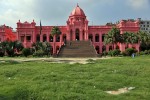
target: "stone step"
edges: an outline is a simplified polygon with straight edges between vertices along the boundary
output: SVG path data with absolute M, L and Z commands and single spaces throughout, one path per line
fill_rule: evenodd
M 97 57 L 97 55 L 95 49 L 91 43 L 90 41 L 67 41 L 66 45 L 63 47 L 61 49 L 58 55 L 58 57 Z

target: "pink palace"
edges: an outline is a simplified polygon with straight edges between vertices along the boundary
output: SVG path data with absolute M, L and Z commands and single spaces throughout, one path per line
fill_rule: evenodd
M 99 54 L 103 52 L 104 51 L 104 47 L 103 43 L 104 39 L 104 34 L 107 34 L 111 29 L 114 25 L 119 29 L 120 29 L 121 34 L 128 31 L 131 32 L 135 32 L 135 33 L 139 31 L 139 21 L 137 20 L 122 20 L 117 24 L 109 24 L 98 26 L 93 26 L 95 25 L 89 26 L 88 24 L 88 20 L 83 10 L 77 5 L 73 11 L 71 13 L 66 23 L 68 24 L 65 26 L 58 26 L 62 33 L 60 36 L 56 36 L 52 37 L 50 32 L 53 27 L 54 26 L 42 26 L 42 31 L 40 35 L 40 26 L 36 26 L 36 24 L 34 21 L 34 20 L 30 23 L 26 21 L 26 22 L 23 23 L 19 20 L 17 23 L 17 40 L 21 41 L 23 43 L 24 47 L 31 47 L 32 43 L 34 43 L 38 41 L 44 42 L 46 41 L 50 43 L 52 47 L 52 51 L 50 51 L 54 54 L 57 54 L 64 43 L 64 41 L 77 41 L 75 40 L 82 41 L 88 41 L 90 40 L 92 44 L 95 49 L 96 53 Z M 122 51 L 124 51 L 127 46 L 124 44 L 119 43 L 114 47 L 119 49 Z M 129 44 L 128 47 L 132 47 L 139 51 L 139 44 Z M 107 52 L 112 49 L 112 45 L 108 45 L 105 47 Z

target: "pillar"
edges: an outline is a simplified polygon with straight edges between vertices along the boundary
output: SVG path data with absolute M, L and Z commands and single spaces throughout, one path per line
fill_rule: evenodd
M 91 33 L 93 34 L 93 42 L 95 42 L 95 34 Z

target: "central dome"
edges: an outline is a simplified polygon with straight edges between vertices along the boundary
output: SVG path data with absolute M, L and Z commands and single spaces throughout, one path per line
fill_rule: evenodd
M 85 15 L 84 11 L 80 8 L 78 4 L 77 4 L 76 8 L 71 12 L 71 16 L 85 16 Z

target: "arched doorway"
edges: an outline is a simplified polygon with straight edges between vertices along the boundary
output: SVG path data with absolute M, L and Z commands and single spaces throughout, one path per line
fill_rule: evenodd
M 80 40 L 79 31 L 79 29 L 76 29 L 75 39 L 78 40 Z
M 118 45 L 117 44 L 116 49 L 120 49 Z
M 66 34 L 64 34 L 63 36 L 63 40 L 65 43 L 66 39 Z
M 58 55 L 59 50 L 59 46 L 56 46 L 56 52 Z
M 106 46 L 102 46 L 102 52 L 106 51 Z
M 72 36 L 73 32 L 71 28 L 70 33 L 70 39 L 72 42 Z
M 84 29 L 82 33 L 83 37 L 83 40 L 85 40 L 85 33 Z
M 93 35 L 91 34 L 89 34 L 89 40 L 93 42 Z
M 95 48 L 97 52 L 98 55 L 99 53 L 99 46 L 95 46 L 97 47 Z
M 112 49 L 112 46 L 109 46 L 109 51 L 113 50 Z
M 50 50 L 52 56 L 53 54 L 53 47 L 51 47 L 51 52 Z

